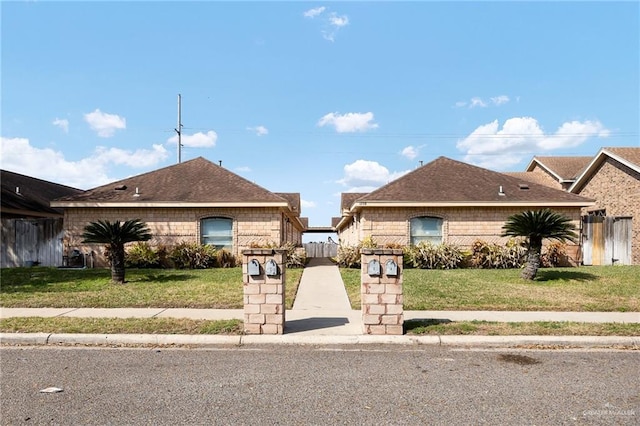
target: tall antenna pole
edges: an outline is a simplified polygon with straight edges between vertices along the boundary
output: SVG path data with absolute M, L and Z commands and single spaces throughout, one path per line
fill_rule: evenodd
M 176 132 L 178 136 L 177 151 L 177 162 L 181 164 L 181 150 L 182 146 L 181 141 L 181 131 L 182 127 L 181 118 L 181 94 L 178 94 L 178 125 L 176 129 L 174 129 Z

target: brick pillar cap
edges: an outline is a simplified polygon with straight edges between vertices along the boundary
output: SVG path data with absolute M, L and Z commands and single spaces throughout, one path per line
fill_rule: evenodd
M 361 254 L 370 255 L 403 255 L 403 250 L 401 249 L 396 249 L 374 248 L 376 249 L 368 248 L 362 248 L 361 250 Z

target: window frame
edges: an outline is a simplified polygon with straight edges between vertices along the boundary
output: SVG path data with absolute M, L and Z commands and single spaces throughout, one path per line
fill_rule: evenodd
M 422 242 L 429 242 L 436 245 L 444 242 L 444 219 L 440 217 L 425 215 L 423 216 L 418 216 L 414 217 L 409 220 L 409 239 L 410 245 L 414 246 Z M 417 228 L 415 225 L 416 221 L 421 221 L 426 219 L 437 223 L 437 229 L 431 229 L 427 228 L 427 232 L 420 234 L 413 233 Z M 424 226 L 420 226 L 421 231 Z
M 217 250 L 224 249 L 229 251 L 233 251 L 233 231 L 234 221 L 232 218 L 217 216 L 212 216 L 210 217 L 205 217 L 200 219 L 200 229 L 199 231 L 200 243 L 204 245 L 213 245 Z M 226 235 L 226 228 L 224 234 L 214 234 L 216 233 L 205 234 L 207 222 L 229 223 L 228 235 Z M 211 241 L 217 238 L 226 244 L 214 244 L 215 241 Z

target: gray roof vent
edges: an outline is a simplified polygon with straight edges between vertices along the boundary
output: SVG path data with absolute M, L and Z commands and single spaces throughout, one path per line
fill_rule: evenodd
M 529 190 L 529 185 L 525 183 L 521 183 L 520 185 L 519 183 L 519 188 L 522 190 Z
M 128 189 L 126 185 L 119 185 L 121 186 L 116 186 L 114 189 L 114 190 L 121 191 Z
M 499 189 L 498 195 L 500 196 L 504 196 L 506 195 L 503 189 L 503 186 L 501 185 L 500 184 Z

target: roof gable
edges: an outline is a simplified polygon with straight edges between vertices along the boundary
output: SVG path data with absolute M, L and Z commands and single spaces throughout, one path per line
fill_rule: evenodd
M 83 192 L 82 190 L 9 171 L 1 170 L 0 178 L 1 184 L 1 204 L 3 210 L 9 210 L 38 213 L 46 215 L 62 215 L 62 210 L 50 207 L 50 201 L 60 197 L 79 194 Z
M 440 157 L 433 161 L 360 198 L 357 202 L 362 205 L 372 202 L 429 203 L 453 203 L 463 205 L 471 205 L 481 203 L 497 204 L 512 203 L 524 203 L 546 205 L 550 203 L 565 203 L 587 205 L 591 204 L 590 200 L 567 192 L 475 166 L 444 157 Z
M 567 190 L 570 192 L 575 193 L 579 192 L 589 179 L 595 174 L 607 157 L 612 159 L 640 173 L 640 147 L 604 147 L 599 152 L 576 179 L 572 186 Z
M 588 164 L 592 159 L 592 157 L 584 156 L 563 157 L 561 156 L 535 156 L 528 165 L 526 171 L 528 172 L 533 171 L 536 165 L 544 169 L 560 182 L 573 181 Z
M 56 203 L 65 206 L 75 203 L 96 203 L 107 204 L 138 203 L 186 204 L 193 203 L 204 204 L 227 203 L 231 204 L 262 203 L 278 203 L 286 205 L 287 200 L 201 157 L 146 173 L 124 179 L 105 185 L 91 189 L 79 195 L 59 199 Z

